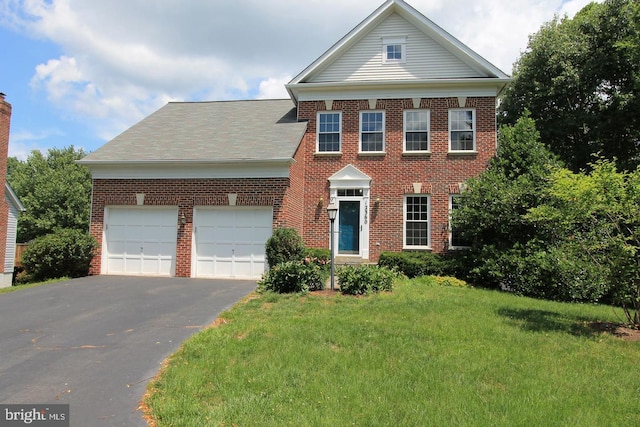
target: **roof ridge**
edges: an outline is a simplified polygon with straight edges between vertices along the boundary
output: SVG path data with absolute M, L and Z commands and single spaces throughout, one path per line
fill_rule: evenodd
M 234 100 L 220 100 L 186 101 L 170 101 L 166 104 L 195 104 L 216 103 L 230 103 L 253 102 L 258 102 L 281 101 L 287 101 L 292 102 L 290 98 L 279 98 L 275 99 L 256 99 Z

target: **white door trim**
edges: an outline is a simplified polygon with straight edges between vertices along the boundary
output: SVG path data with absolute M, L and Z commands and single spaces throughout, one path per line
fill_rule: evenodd
M 370 227 L 370 192 L 371 178 L 352 165 L 348 165 L 329 178 L 330 186 L 330 196 L 329 203 L 338 206 L 340 201 L 360 201 L 360 223 L 359 250 L 359 254 L 349 255 L 364 259 L 369 259 Z M 334 253 L 338 255 L 339 235 L 339 220 L 340 212 L 338 211 L 337 217 L 334 223 Z M 362 190 L 362 195 L 340 196 L 338 194 L 339 190 L 347 190 L 354 189 Z M 329 225 L 329 238 L 330 236 L 330 223 Z

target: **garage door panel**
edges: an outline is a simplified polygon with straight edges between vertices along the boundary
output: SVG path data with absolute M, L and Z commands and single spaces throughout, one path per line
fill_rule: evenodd
M 259 278 L 264 271 L 266 266 L 264 253 L 266 241 L 271 235 L 273 213 L 271 208 L 256 208 L 239 207 L 235 208 L 197 208 L 194 239 L 194 277 L 220 277 Z
M 104 274 L 149 275 L 171 276 L 175 269 L 175 261 L 177 237 L 177 208 L 121 207 L 108 207 L 105 213 L 105 236 L 106 248 L 105 253 L 106 261 Z

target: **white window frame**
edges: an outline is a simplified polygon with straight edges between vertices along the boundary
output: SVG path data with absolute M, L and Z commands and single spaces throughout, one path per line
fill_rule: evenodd
M 451 213 L 453 210 L 454 202 L 454 198 L 465 197 L 459 194 L 451 194 L 449 197 L 449 249 L 455 250 L 458 249 L 467 249 L 471 246 L 459 246 L 461 245 L 455 246 L 453 244 L 453 228 L 451 224 Z
M 393 64 L 406 63 L 406 42 L 407 38 L 405 35 L 401 37 L 384 37 L 382 45 L 382 60 L 383 64 Z M 399 46 L 400 48 L 401 58 L 387 58 L 388 50 L 388 46 Z
M 359 118 L 359 154 L 368 154 L 372 153 L 374 154 L 385 153 L 386 145 L 385 137 L 386 129 L 386 112 L 383 110 L 367 110 L 363 111 L 360 111 Z M 363 118 L 365 114 L 382 114 L 382 128 L 381 132 L 367 132 L 370 133 L 381 133 L 382 137 L 382 146 L 381 150 L 363 150 Z
M 403 205 L 403 249 L 416 249 L 431 250 L 431 198 L 429 195 L 421 194 L 408 194 L 404 196 Z M 407 224 L 410 222 L 426 222 L 427 226 L 427 245 L 409 245 L 407 241 Z M 427 221 L 422 220 L 418 221 L 414 220 L 407 220 L 408 210 L 408 202 L 409 198 L 414 198 L 414 197 L 427 199 Z
M 333 154 L 337 154 L 341 153 L 342 145 L 342 127 L 343 129 L 342 120 L 342 111 L 318 111 L 316 119 L 316 153 L 324 154 L 327 153 Z M 337 114 L 339 118 L 339 132 L 338 130 L 339 138 L 339 145 L 337 151 L 326 151 L 328 150 L 320 151 L 320 134 L 333 134 L 336 132 L 320 132 L 320 119 L 321 115 L 328 115 L 330 114 Z
M 403 152 L 408 153 L 430 153 L 430 138 L 431 134 L 430 129 L 430 109 L 412 109 L 410 110 L 405 110 L 403 114 Z M 407 141 L 406 137 L 408 132 L 427 132 L 427 146 L 426 150 L 409 150 L 407 147 Z M 420 113 L 425 111 L 427 116 L 426 121 L 426 129 L 423 130 L 421 129 L 417 131 L 407 129 L 408 117 L 409 113 Z
M 450 109 L 448 114 L 449 128 L 449 153 L 477 153 L 477 146 L 476 142 L 477 138 L 476 115 L 476 109 L 472 108 L 460 108 L 456 109 Z M 461 150 L 456 150 L 452 149 L 452 136 L 453 132 L 463 132 L 469 130 L 453 129 L 454 118 L 454 114 L 461 112 L 472 112 L 472 127 L 471 131 L 473 136 L 473 146 L 471 150 L 467 149 Z

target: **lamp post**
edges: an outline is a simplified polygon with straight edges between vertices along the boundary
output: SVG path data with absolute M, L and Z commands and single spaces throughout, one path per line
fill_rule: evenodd
M 330 221 L 330 236 L 331 270 L 331 290 L 334 290 L 335 277 L 334 246 L 334 222 L 337 216 L 338 208 L 336 204 L 330 204 L 327 208 L 327 213 L 329 217 Z

